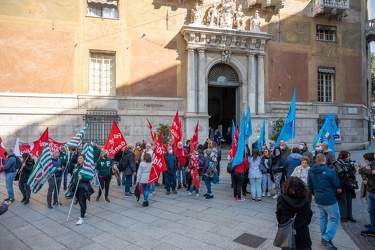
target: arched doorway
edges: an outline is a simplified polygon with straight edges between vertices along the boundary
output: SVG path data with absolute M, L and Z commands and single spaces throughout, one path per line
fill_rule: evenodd
M 236 72 L 232 67 L 227 64 L 220 63 L 213 66 L 209 72 L 208 77 L 208 115 L 210 116 L 209 121 L 209 133 L 210 137 L 212 137 L 216 128 L 220 130 L 222 134 L 224 139 L 229 143 L 231 142 L 231 134 L 232 120 L 235 121 L 236 117 L 237 102 L 236 101 L 236 90 L 239 85 L 239 80 L 238 76 Z

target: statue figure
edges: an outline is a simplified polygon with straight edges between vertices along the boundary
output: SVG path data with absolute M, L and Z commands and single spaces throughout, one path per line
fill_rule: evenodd
M 231 51 L 225 50 L 226 51 L 222 51 L 222 61 L 226 63 L 227 65 L 230 61 L 231 53 Z
M 240 4 L 237 9 L 237 10 L 235 14 L 235 26 L 237 30 L 244 30 L 245 23 L 244 18 L 245 15 L 244 14 L 242 11 L 242 5 Z
M 196 25 L 200 25 L 201 23 L 201 14 L 199 10 L 199 6 L 197 2 L 194 7 L 191 11 L 191 23 Z
M 255 16 L 252 21 L 252 31 L 259 32 L 261 31 L 260 28 L 261 21 L 260 20 L 259 11 L 257 10 L 256 9 Z
M 233 2 L 230 0 L 223 0 L 220 16 L 220 28 L 232 28 L 233 24 L 234 11 L 233 10 Z
M 218 11 L 216 7 L 216 3 L 215 4 L 214 2 L 208 11 L 208 16 L 207 14 L 208 19 L 207 20 L 207 24 L 210 26 L 215 26 L 217 25 L 218 17 Z

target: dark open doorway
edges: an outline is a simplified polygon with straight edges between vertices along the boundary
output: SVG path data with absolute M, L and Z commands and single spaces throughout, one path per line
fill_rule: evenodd
M 236 87 L 225 87 L 209 86 L 208 91 L 208 114 L 211 116 L 209 120 L 210 133 L 210 137 L 212 138 L 215 130 L 219 128 L 222 135 L 227 144 L 231 142 L 231 134 L 232 118 L 235 122 L 236 112 Z

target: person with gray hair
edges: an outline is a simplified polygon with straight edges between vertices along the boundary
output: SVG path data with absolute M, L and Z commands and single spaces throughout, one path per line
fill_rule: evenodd
M 326 163 L 328 167 L 333 168 L 333 165 L 336 161 L 336 159 L 332 152 L 332 150 L 328 148 L 328 144 L 327 142 L 323 142 L 322 144 L 321 142 L 322 152 L 326 158 L 327 162 Z
M 7 156 L 7 159 L 3 167 L 0 167 L 0 169 L 4 170 L 5 174 L 6 189 L 9 197 L 4 200 L 6 201 L 14 202 L 14 196 L 13 181 L 16 175 L 18 166 L 17 167 L 17 162 L 21 160 L 17 160 L 12 148 L 7 148 L 5 152 L 3 154 Z

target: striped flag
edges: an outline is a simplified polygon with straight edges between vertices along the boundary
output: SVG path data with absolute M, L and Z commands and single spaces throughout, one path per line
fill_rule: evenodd
M 95 166 L 94 160 L 93 147 L 91 142 L 89 145 L 86 142 L 85 145 L 87 147 L 85 155 L 86 156 L 84 161 L 82 169 L 79 174 L 80 175 L 81 175 L 84 180 L 92 180 L 94 176 L 94 172 Z
M 57 170 L 57 168 L 53 166 L 49 147 L 48 142 L 46 142 L 41 154 L 37 160 L 35 166 L 32 171 L 27 183 L 30 187 L 33 193 L 37 193 L 43 186 L 46 181 L 48 181 L 48 179 L 52 177 Z
M 81 142 L 88 128 L 89 124 L 87 124 L 82 130 L 69 140 L 66 144 L 68 147 L 76 147 L 81 144 Z

